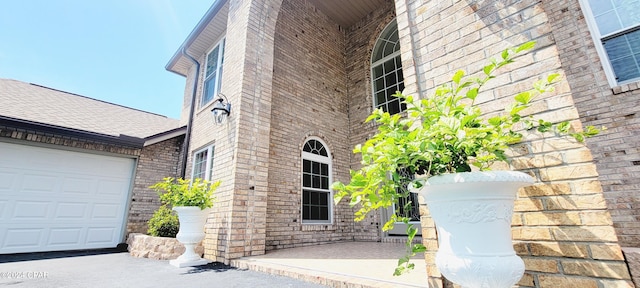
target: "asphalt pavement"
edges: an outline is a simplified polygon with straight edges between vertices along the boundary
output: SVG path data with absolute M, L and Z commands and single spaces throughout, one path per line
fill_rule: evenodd
M 134 287 L 138 288 L 151 287 L 256 287 L 307 287 L 312 288 L 324 286 L 301 281 L 290 278 L 234 268 L 220 263 L 211 263 L 203 266 L 179 268 L 170 265 L 168 261 L 132 257 L 127 252 L 107 251 L 83 251 L 79 252 L 68 252 L 0 255 L 0 287 L 26 287 L 30 288 L 47 287 Z

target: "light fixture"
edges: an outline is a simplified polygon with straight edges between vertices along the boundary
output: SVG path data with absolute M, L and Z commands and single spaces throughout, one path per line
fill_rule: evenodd
M 211 110 L 214 121 L 214 123 L 219 124 L 220 124 L 224 123 L 227 118 L 230 114 L 231 109 L 231 105 L 225 95 L 221 93 L 218 93 L 218 99 L 215 100 L 215 103 L 212 110 Z

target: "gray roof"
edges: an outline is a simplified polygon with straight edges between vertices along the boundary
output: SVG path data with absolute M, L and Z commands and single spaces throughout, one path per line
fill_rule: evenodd
M 0 116 L 12 118 L 40 124 L 44 124 L 115 136 L 124 135 L 139 138 L 143 138 L 179 128 L 179 120 L 160 115 L 123 106 L 34 84 L 8 79 L 0 79 Z

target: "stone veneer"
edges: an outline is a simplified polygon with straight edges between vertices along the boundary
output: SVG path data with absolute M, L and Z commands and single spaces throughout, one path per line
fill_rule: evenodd
M 133 257 L 147 258 L 159 260 L 172 260 L 177 258 L 184 252 L 185 248 L 176 238 L 162 237 L 156 237 L 138 233 L 130 233 L 127 240 L 129 254 L 130 253 Z M 201 243 L 195 247 L 195 252 L 202 256 L 204 252 L 204 248 Z

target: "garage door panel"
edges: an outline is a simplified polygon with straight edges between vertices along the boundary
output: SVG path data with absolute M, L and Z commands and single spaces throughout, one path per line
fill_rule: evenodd
M 86 241 L 86 244 L 92 245 L 112 243 L 116 237 L 116 232 L 114 228 L 110 227 L 92 227 L 88 229 Z
M 99 181 L 98 188 L 98 194 L 103 195 L 118 195 L 118 191 L 121 191 L 127 183 L 126 183 L 121 179 L 102 179 Z
M 16 250 L 20 251 L 26 249 L 30 250 L 35 249 L 41 245 L 42 240 L 44 233 L 45 228 L 8 228 L 5 234 L 3 248 L 8 248 L 11 250 Z
M 10 220 L 16 221 L 25 220 L 43 220 L 48 218 L 48 212 L 53 203 L 44 201 L 15 201 L 13 212 Z
M 6 171 L 4 171 L 0 170 L 0 191 L 4 192 L 10 190 L 13 186 L 19 174 Z
M 0 227 L 0 254 L 115 247 L 120 241 L 124 232 L 124 222 L 135 159 L 124 158 L 6 143 L 0 141 L 0 192 L 4 199 L 0 200 L 0 223 L 9 223 Z
M 98 203 L 93 206 L 91 217 L 93 219 L 99 219 L 103 220 L 108 219 L 116 219 L 122 211 L 120 211 L 120 205 L 110 204 Z
M 78 227 L 76 228 L 52 228 L 49 233 L 48 246 L 69 246 L 75 245 L 78 243 L 82 243 L 82 237 L 84 228 Z
M 79 203 L 59 202 L 57 204 L 56 211 L 54 215 L 54 220 L 59 221 L 68 221 L 72 219 L 85 219 L 89 204 L 85 203 Z
M 53 193 L 58 187 L 58 178 L 57 173 L 52 173 L 48 175 L 38 174 L 32 174 L 32 172 L 28 171 L 22 173 L 22 181 L 21 179 L 22 186 L 20 190 L 22 192 L 38 192 Z
M 94 187 L 95 183 L 95 179 L 88 178 L 72 177 L 64 177 L 63 180 L 62 193 L 75 197 L 83 197 L 80 195 L 88 195 L 96 189 Z

